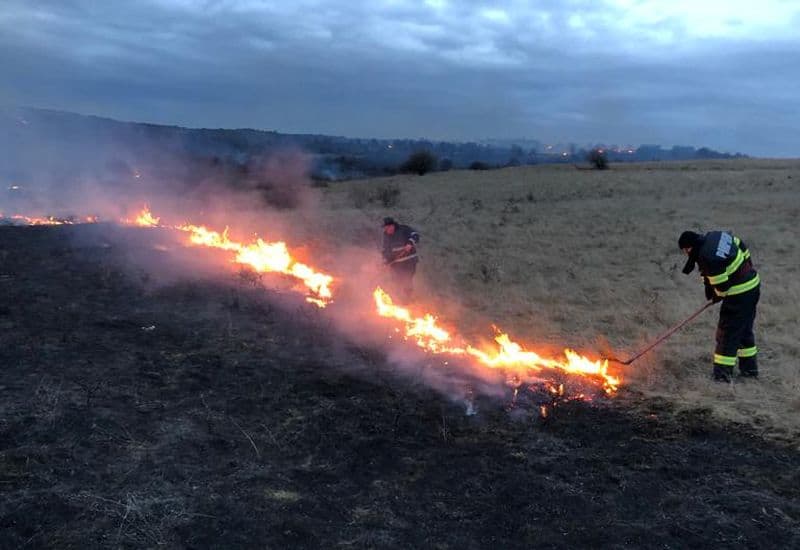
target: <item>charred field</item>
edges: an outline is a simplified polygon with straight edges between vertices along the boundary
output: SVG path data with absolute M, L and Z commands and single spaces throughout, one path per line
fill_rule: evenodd
M 478 415 L 466 416 L 463 406 L 407 378 L 395 376 L 379 352 L 345 343 L 327 328 L 323 313 L 231 276 L 157 282 L 131 267 L 124 250 L 103 244 L 105 228 L 59 227 L 0 227 L 0 529 L 3 547 L 102 548 L 106 547 L 419 548 L 552 548 L 603 547 L 672 548 L 717 545 L 725 547 L 800 547 L 800 455 L 794 447 L 763 439 L 749 427 L 715 419 L 707 408 L 677 408 L 668 401 L 623 388 L 613 401 L 564 403 L 545 419 L 514 414 L 504 399 L 480 399 Z

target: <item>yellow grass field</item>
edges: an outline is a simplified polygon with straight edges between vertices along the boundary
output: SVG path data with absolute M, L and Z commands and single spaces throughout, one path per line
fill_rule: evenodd
M 710 408 L 719 419 L 753 426 L 765 436 L 800 441 L 800 350 L 798 320 L 800 250 L 797 225 L 800 215 L 800 161 L 737 160 L 614 165 L 607 171 L 577 170 L 571 166 L 532 166 L 489 171 L 460 171 L 337 183 L 322 191 L 323 224 L 356 245 L 380 238 L 380 219 L 387 214 L 420 230 L 422 237 L 417 306 L 438 313 L 443 323 L 471 336 L 491 338 L 493 323 L 533 349 L 557 353 L 566 346 L 595 357 L 608 350 L 626 358 L 700 307 L 706 301 L 698 272 L 685 276 L 680 271 L 685 259 L 676 244 L 682 230 L 731 229 L 749 245 L 763 282 L 756 329 L 761 373 L 760 381 L 722 385 L 709 381 L 718 306 L 704 314 L 651 353 L 622 370 L 626 388 L 652 396 L 662 396 L 688 408 Z M 397 189 L 396 203 L 385 206 L 379 195 Z

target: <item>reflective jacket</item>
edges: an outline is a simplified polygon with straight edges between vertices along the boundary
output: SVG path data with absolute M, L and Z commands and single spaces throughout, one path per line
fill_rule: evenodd
M 738 295 L 756 288 L 760 283 L 760 279 L 752 264 L 749 251 L 745 243 L 731 233 L 723 231 L 712 231 L 705 235 L 697 253 L 696 261 L 707 287 L 711 288 L 716 296 L 722 297 Z
M 406 225 L 396 224 L 394 233 L 390 235 L 384 233 L 383 238 L 383 247 L 382 254 L 386 263 L 390 264 L 412 260 L 417 262 L 417 251 L 416 246 L 419 241 L 419 234 L 412 228 Z M 407 254 L 404 247 L 408 244 L 412 245 L 411 251 Z

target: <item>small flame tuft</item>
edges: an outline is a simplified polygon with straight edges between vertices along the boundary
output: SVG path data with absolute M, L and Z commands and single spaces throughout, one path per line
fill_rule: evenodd
M 134 224 L 144 227 L 158 227 L 160 224 L 160 218 L 153 216 L 147 205 L 145 205 L 142 210 L 135 219 Z

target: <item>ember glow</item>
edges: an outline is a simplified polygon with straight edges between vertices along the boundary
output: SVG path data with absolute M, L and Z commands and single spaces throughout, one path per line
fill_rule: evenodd
M 405 329 L 397 329 L 405 338 L 412 341 L 429 353 L 472 357 L 484 366 L 495 369 L 502 369 L 523 379 L 526 374 L 535 374 L 548 370 L 559 370 L 567 373 L 593 377 L 600 381 L 607 394 L 616 392 L 621 380 L 608 372 L 608 360 L 593 361 L 569 349 L 564 349 L 564 358 L 554 359 L 544 358 L 532 351 L 525 350 L 521 345 L 511 340 L 508 334 L 500 333 L 494 338 L 498 348 L 487 350 L 483 350 L 468 344 L 456 342 L 448 331 L 437 324 L 436 318 L 430 314 L 415 316 L 406 308 L 394 305 L 389 295 L 378 287 L 373 294 L 377 310 L 380 316 L 401 321 Z

